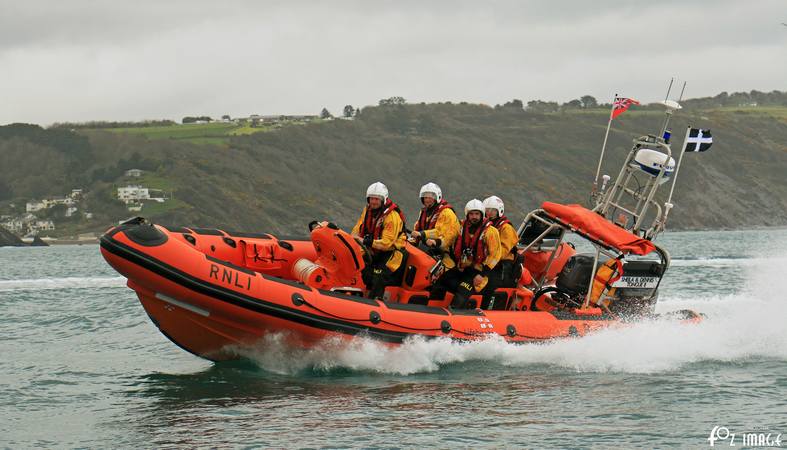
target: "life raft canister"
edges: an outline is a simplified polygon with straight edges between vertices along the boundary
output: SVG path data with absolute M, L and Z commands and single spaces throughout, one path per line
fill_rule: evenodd
M 613 296 L 615 292 L 615 288 L 611 288 L 611 285 L 622 277 L 623 273 L 623 266 L 622 262 L 618 257 L 607 261 L 599 267 L 594 277 L 591 293 L 590 301 L 597 305 L 609 306 L 610 301 L 609 297 Z M 608 288 L 607 296 L 602 299 L 602 293 Z

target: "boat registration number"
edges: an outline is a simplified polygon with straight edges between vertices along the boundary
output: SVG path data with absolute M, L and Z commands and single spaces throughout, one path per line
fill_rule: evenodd
M 658 285 L 659 277 L 643 277 L 623 276 L 622 278 L 613 283 L 612 287 L 621 288 L 654 288 Z

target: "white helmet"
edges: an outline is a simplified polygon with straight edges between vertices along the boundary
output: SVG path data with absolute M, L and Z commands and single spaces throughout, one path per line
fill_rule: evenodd
M 381 182 L 375 182 L 370 185 L 367 189 L 366 194 L 366 198 L 373 197 L 377 197 L 382 199 L 383 203 L 387 202 L 389 193 L 387 187 Z
M 493 195 L 485 199 L 483 203 L 485 209 L 496 209 L 498 212 L 498 216 L 504 216 L 504 204 L 502 200 L 498 197 Z
M 465 207 L 464 211 L 466 216 L 472 211 L 479 211 L 483 216 L 485 211 L 484 210 L 484 204 L 480 200 L 476 199 L 471 199 L 473 200 L 468 201 Z
M 430 193 L 434 194 L 436 202 L 439 203 L 442 199 L 442 192 L 440 187 L 436 183 L 430 182 L 421 187 L 419 194 L 419 198 L 423 198 L 425 193 Z

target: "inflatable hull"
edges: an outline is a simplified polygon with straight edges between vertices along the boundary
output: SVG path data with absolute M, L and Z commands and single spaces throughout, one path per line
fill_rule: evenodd
M 462 340 L 475 340 L 497 335 L 510 342 L 522 343 L 585 335 L 594 330 L 619 323 L 616 319 L 596 308 L 583 311 L 452 310 L 429 301 L 427 305 L 381 301 L 314 288 L 279 276 L 289 271 L 297 259 L 316 257 L 311 241 L 283 241 L 269 235 L 265 237 L 247 237 L 218 230 L 183 229 L 171 230 L 157 225 L 128 223 L 109 230 L 100 240 L 102 255 L 111 266 L 125 277 L 152 321 L 162 333 L 180 347 L 198 356 L 215 361 L 239 358 L 245 348 L 254 348 L 270 333 L 282 335 L 293 345 L 309 347 L 329 337 L 351 338 L 363 336 L 396 345 L 413 336 Z M 243 250 L 253 247 L 257 251 L 252 261 Z M 267 264 L 265 272 L 248 268 L 255 264 Z M 258 249 L 266 245 L 271 248 L 269 259 L 258 256 L 269 251 Z

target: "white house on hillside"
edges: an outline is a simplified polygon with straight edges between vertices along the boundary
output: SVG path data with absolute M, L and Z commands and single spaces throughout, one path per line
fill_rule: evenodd
M 128 177 L 139 177 L 142 175 L 143 171 L 139 169 L 130 169 L 125 171 L 125 176 Z
M 137 202 L 141 200 L 150 199 L 149 189 L 138 185 L 128 185 L 127 187 L 118 187 L 118 199 L 128 204 Z
M 12 232 L 18 233 L 22 233 L 26 228 L 26 224 L 20 219 L 10 219 L 2 224 L 5 228 Z
M 26 205 L 26 212 L 30 213 L 31 212 L 35 212 L 46 209 L 48 204 L 44 201 L 33 201 L 31 202 L 27 202 Z
M 50 220 L 39 220 L 35 222 L 30 226 L 31 231 L 35 231 L 54 230 L 56 225 Z

